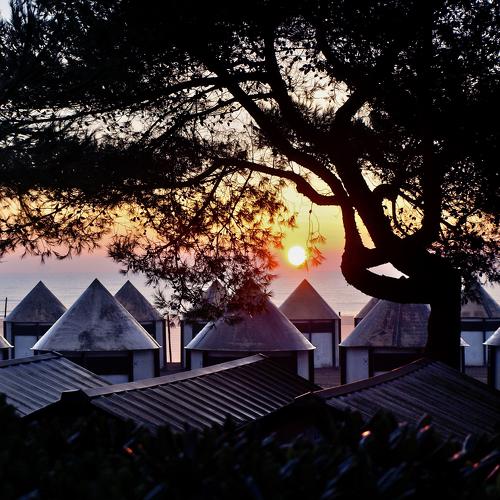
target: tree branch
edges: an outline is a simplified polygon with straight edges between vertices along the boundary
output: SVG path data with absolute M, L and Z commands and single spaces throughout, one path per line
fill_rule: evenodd
M 278 149 L 291 161 L 293 161 L 307 168 L 321 179 L 328 184 L 332 191 L 340 202 L 347 202 L 347 194 L 341 182 L 338 177 L 313 156 L 297 149 L 290 143 L 281 130 L 270 118 L 241 87 L 238 83 L 234 81 L 228 70 L 221 65 L 215 58 L 207 55 L 208 60 L 207 65 L 224 80 L 226 89 L 233 95 L 261 129 Z
M 296 186 L 297 191 L 308 198 L 317 205 L 329 206 L 340 205 L 339 199 L 335 196 L 322 194 L 318 192 L 301 176 L 292 171 L 282 170 L 246 160 L 234 159 L 230 159 L 228 160 L 223 160 L 222 163 L 242 167 L 253 171 L 257 171 L 264 174 L 277 177 L 284 178 L 293 182 Z
M 307 140 L 317 143 L 318 135 L 304 118 L 302 113 L 298 110 L 289 94 L 286 86 L 283 80 L 276 56 L 274 45 L 274 32 L 273 28 L 269 27 L 264 36 L 264 48 L 265 64 L 268 74 L 268 82 L 272 90 L 272 97 L 276 100 L 283 116 L 299 135 L 303 136 Z
M 433 8 L 432 4 L 423 4 L 418 4 L 417 10 L 420 18 L 420 38 L 421 46 L 417 56 L 417 66 L 419 85 L 420 103 L 417 114 L 421 137 L 423 171 L 422 180 L 423 202 L 423 212 L 422 227 L 419 233 L 419 239 L 424 245 L 433 242 L 439 235 L 441 216 L 441 200 L 442 196 L 441 187 L 442 176 L 440 172 L 440 166 L 434 162 L 433 145 L 433 109 L 431 89 L 434 84 L 432 74 L 432 42 Z

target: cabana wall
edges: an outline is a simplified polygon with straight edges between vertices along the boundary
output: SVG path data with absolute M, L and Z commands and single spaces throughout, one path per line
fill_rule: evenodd
M 166 321 L 159 312 L 130 281 L 127 281 L 115 295 L 115 297 L 120 303 L 156 341 L 160 345 L 159 358 L 160 368 L 166 367 L 166 348 L 167 344 L 166 333 Z
M 146 350 L 148 351 L 102 352 L 61 352 L 66 358 L 84 368 L 100 376 L 100 377 L 113 384 L 130 382 L 159 376 L 159 351 Z

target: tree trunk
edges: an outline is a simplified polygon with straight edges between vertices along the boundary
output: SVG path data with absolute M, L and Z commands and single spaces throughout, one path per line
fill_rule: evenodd
M 435 255 L 425 252 L 417 257 L 409 252 L 403 257 L 399 255 L 398 264 L 405 260 L 407 273 L 411 268 L 410 277 L 397 279 L 376 274 L 361 265 L 363 257 L 353 249 L 346 249 L 342 259 L 341 269 L 347 282 L 364 293 L 377 298 L 400 303 L 421 303 L 430 305 L 431 311 L 428 323 L 428 337 L 425 349 L 425 356 L 444 363 L 456 369 L 460 369 L 460 341 L 461 323 L 460 319 L 461 301 L 461 281 L 459 273 L 454 269 L 443 259 Z
M 430 358 L 443 362 L 454 368 L 459 369 L 460 365 L 461 307 L 461 281 L 457 272 L 451 272 L 447 271 L 446 277 L 437 278 L 434 282 L 428 285 L 433 288 L 430 302 L 431 312 L 428 324 L 428 338 L 425 350 L 425 355 Z

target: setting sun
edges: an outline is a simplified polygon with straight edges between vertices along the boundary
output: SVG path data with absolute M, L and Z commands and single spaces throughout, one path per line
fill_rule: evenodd
M 300 246 L 292 246 L 288 251 L 288 259 L 291 264 L 295 266 L 299 266 L 301 265 L 306 261 L 307 257 L 306 252 L 304 248 Z

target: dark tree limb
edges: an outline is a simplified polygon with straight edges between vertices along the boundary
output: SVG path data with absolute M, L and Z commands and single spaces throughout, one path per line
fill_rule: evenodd
M 234 159 L 225 160 L 227 161 L 222 160 L 222 163 L 227 163 L 236 167 L 243 168 L 262 173 L 268 175 L 286 179 L 291 181 L 295 184 L 297 191 L 305 196 L 311 201 L 317 205 L 330 206 L 340 205 L 339 199 L 335 196 L 322 194 L 317 191 L 306 181 L 304 177 L 291 171 L 274 168 L 258 163 L 246 160 Z

